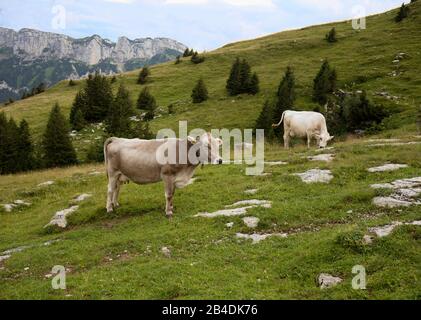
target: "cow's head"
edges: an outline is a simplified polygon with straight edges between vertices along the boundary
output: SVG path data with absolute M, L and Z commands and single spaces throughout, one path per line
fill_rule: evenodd
M 214 138 L 210 133 L 206 133 L 200 136 L 195 139 L 189 138 L 189 140 L 195 144 L 195 156 L 200 164 L 221 164 L 224 162 L 220 156 L 220 148 L 224 142 L 218 138 Z
M 329 141 L 330 141 L 334 139 L 334 136 L 330 136 L 330 134 L 329 133 L 325 133 L 320 135 L 318 134 L 316 134 L 316 138 L 318 142 L 318 146 L 321 148 L 326 148 Z

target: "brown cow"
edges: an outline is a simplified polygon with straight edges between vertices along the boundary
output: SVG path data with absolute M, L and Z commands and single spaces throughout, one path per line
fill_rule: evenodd
M 111 138 L 106 141 L 104 147 L 104 152 L 106 168 L 109 182 L 106 208 L 108 212 L 112 212 L 115 208 L 119 206 L 118 199 L 121 185 L 130 181 L 140 185 L 160 182 L 162 180 L 165 186 L 166 206 L 166 213 L 168 217 L 172 217 L 173 213 L 173 198 L 176 188 L 182 188 L 188 185 L 197 167 L 202 164 L 223 164 L 222 158 L 219 155 L 219 150 L 223 140 L 212 137 L 210 133 L 206 133 L 197 140 L 190 138 L 184 140 L 178 139 L 172 139 L 150 140 Z

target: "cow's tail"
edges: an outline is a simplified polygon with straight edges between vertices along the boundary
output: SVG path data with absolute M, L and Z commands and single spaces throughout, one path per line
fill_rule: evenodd
M 280 122 L 277 124 L 273 124 L 272 127 L 276 128 L 280 126 L 284 120 L 285 115 L 287 111 L 284 111 L 281 118 Z
M 104 158 L 107 175 L 108 178 L 108 154 L 107 150 L 109 145 L 114 142 L 115 138 L 109 138 L 105 141 L 104 146 Z

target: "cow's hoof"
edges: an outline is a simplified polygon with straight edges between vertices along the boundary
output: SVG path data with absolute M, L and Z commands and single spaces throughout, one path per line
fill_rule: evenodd
M 115 210 L 113 208 L 107 208 L 107 213 L 111 213 Z
M 172 220 L 173 216 L 173 213 L 167 213 L 166 216 L 169 220 Z
M 113 205 L 114 208 L 119 208 L 120 206 L 120 204 L 118 203 L 116 203 L 114 204 Z

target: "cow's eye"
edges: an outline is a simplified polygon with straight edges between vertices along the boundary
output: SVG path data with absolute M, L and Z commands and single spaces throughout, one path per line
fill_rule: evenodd
M 200 156 L 200 150 L 197 150 L 196 155 L 197 158 L 201 157 Z

